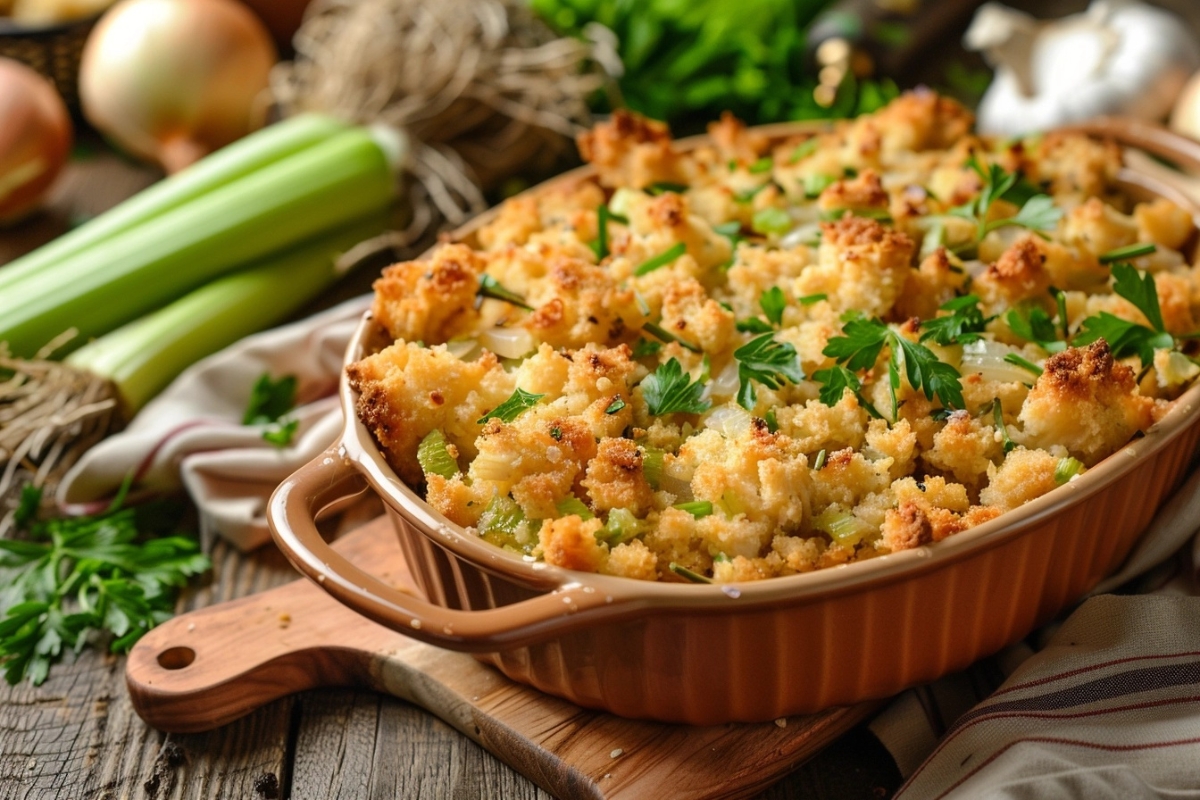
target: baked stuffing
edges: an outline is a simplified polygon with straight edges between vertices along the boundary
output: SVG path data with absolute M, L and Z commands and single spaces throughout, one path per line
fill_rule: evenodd
M 494 544 L 558 566 L 648 580 L 739 581 L 802 573 L 930 544 L 999 516 L 1071 480 L 1159 420 L 1199 371 L 1189 345 L 1200 309 L 1200 275 L 1185 254 L 1196 235 L 1191 215 L 1163 198 L 1135 204 L 1116 185 L 1121 154 L 1114 144 L 1062 132 L 1004 141 L 975 137 L 969 111 L 931 92 L 913 92 L 870 116 L 783 140 L 771 140 L 727 115 L 711 127 L 708 143 L 685 152 L 674 147 L 666 126 L 622 111 L 579 138 L 580 151 L 595 167 L 596 178 L 567 179 L 511 200 L 467 243 L 443 243 L 426 258 L 388 267 L 375 285 L 374 319 L 395 343 L 347 367 L 360 415 L 396 472 L 439 512 Z

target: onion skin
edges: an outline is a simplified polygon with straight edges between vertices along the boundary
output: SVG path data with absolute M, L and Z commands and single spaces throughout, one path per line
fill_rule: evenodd
M 261 126 L 265 108 L 258 100 L 268 84 L 268 74 L 276 59 L 275 47 L 265 27 L 246 6 L 234 0 L 122 0 L 101 19 L 85 45 L 80 70 L 79 90 L 84 116 L 117 145 L 138 157 L 158 163 L 172 173 Z
M 0 225 L 7 225 L 19 221 L 35 209 L 60 172 L 68 157 L 72 140 L 72 128 L 68 112 L 62 99 L 50 81 L 23 64 L 7 58 L 0 58 Z

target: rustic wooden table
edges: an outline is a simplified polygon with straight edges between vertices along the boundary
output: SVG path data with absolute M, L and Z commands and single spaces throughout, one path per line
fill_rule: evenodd
M 150 728 L 133 712 L 124 684 L 124 658 L 88 650 L 72 663 L 57 665 L 43 686 L 0 686 L 0 798 L 53 798 L 60 800 L 294 798 L 301 800 L 324 798 L 547 798 L 547 793 L 421 708 L 388 696 L 360 690 L 315 690 L 279 700 L 234 723 L 205 734 L 169 735 Z M 83 218 L 97 214 L 158 178 L 156 173 L 123 160 L 90 141 L 78 150 L 44 212 L 15 228 L 0 233 L 0 265 L 56 235 Z M 897 787 L 900 775 L 875 739 L 857 728 L 764 794 L 762 798 L 886 798 Z M 192 587 L 180 601 L 182 611 L 254 593 L 297 578 L 295 572 L 272 546 L 244 555 L 218 539 L 207 548 L 214 565 L 210 578 Z

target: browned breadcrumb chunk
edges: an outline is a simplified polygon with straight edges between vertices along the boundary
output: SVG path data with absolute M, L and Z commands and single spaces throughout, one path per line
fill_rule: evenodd
M 653 504 L 653 491 L 643 475 L 643 455 L 637 444 L 627 439 L 606 439 L 598 446 L 596 455 L 588 464 L 586 476 L 580 483 L 587 492 L 593 508 L 599 512 L 617 508 L 627 509 L 641 517 Z
M 409 341 L 446 341 L 478 319 L 474 304 L 485 262 L 471 248 L 461 244 L 448 244 L 436 249 L 429 260 L 400 263 L 384 269 L 382 277 L 374 283 L 375 297 L 372 308 L 374 316 L 393 338 Z
M 543 557 L 546 563 L 569 569 L 592 572 L 597 571 L 602 562 L 604 554 L 595 536 L 602 526 L 601 521 L 594 519 L 585 521 L 575 514 L 555 519 L 549 519 L 544 522 L 538 535 Z
M 867 169 L 856 177 L 836 181 L 824 190 L 819 197 L 818 204 L 822 210 L 848 209 L 863 210 L 887 210 L 889 203 L 889 195 L 884 189 L 879 176 L 874 170 Z
M 1050 285 L 1050 278 L 1043 266 L 1045 262 L 1045 257 L 1035 241 L 1036 237 L 1029 236 L 1019 240 L 1004 251 L 999 260 L 989 266 L 973 286 L 985 303 L 996 304 L 1002 302 L 1010 304 L 1029 298 L 1040 297 L 1046 294 Z
M 928 516 L 920 506 L 912 502 L 904 502 L 898 508 L 887 511 L 882 531 L 883 542 L 893 552 L 914 548 L 933 542 L 933 528 Z
M 581 157 L 596 167 L 601 183 L 609 187 L 626 186 L 641 189 L 655 182 L 681 182 L 685 177 L 681 170 L 679 156 L 671 146 L 671 134 L 665 124 L 622 109 L 616 109 L 608 120 L 578 135 L 577 143 Z

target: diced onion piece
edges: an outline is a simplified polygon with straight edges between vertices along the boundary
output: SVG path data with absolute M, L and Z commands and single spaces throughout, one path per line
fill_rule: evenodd
M 446 479 L 452 479 L 459 471 L 458 464 L 450 453 L 447 445 L 447 441 L 441 430 L 433 429 L 420 442 L 417 452 L 417 460 L 426 476 L 433 475 L 438 475 Z
M 871 530 L 866 523 L 856 517 L 852 513 L 837 506 L 831 506 L 813 519 L 814 528 L 827 534 L 836 541 L 842 544 L 851 546 L 856 544 Z
M 616 190 L 608 205 L 609 211 L 614 214 L 628 218 L 632 207 L 640 198 L 641 193 L 626 187 L 621 187 Z
M 803 246 L 813 247 L 819 244 L 821 230 L 819 222 L 811 222 L 797 226 L 783 236 L 780 241 L 780 248 L 787 249 Z
M 1006 361 L 1006 356 L 1017 351 L 1001 343 L 985 340 L 979 340 L 964 345 L 961 366 L 962 375 L 977 373 L 988 381 L 1031 383 L 1034 376 L 1026 368 Z
M 738 438 L 749 431 L 752 423 L 752 417 L 746 410 L 734 404 L 726 404 L 718 407 L 709 412 L 704 419 L 705 427 L 715 430 L 728 439 Z
M 710 397 L 721 398 L 735 396 L 739 387 L 737 359 L 731 359 L 727 365 L 707 384 L 706 391 Z
M 1164 358 L 1161 351 L 1155 356 L 1155 363 L 1158 372 L 1157 381 L 1160 387 L 1167 388 L 1184 384 L 1200 374 L 1200 367 L 1184 354 L 1171 349 Z
M 457 339 L 447 342 L 445 346 L 450 354 L 461 360 L 465 360 L 476 353 L 480 347 L 479 341 L 473 338 L 468 339 Z
M 492 327 L 481 333 L 479 339 L 482 346 L 503 358 L 521 358 L 537 348 L 536 340 L 528 330 L 518 327 Z

